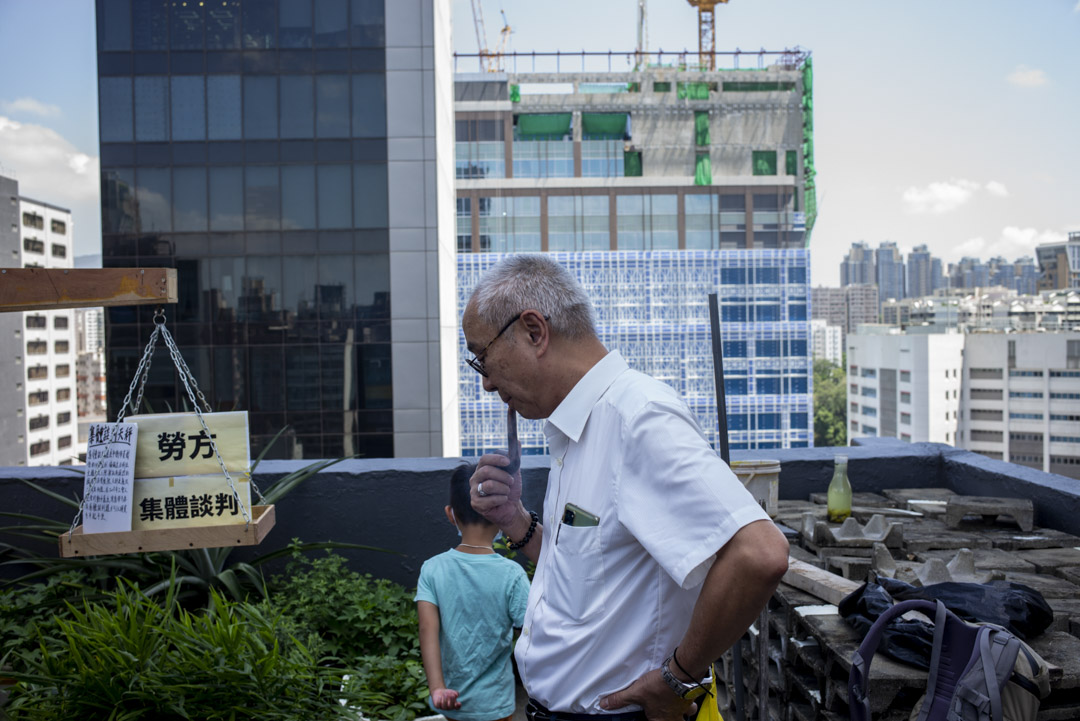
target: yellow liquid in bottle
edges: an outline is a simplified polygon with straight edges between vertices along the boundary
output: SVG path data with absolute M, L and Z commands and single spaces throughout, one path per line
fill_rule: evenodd
M 847 457 L 837 456 L 835 463 L 834 474 L 827 491 L 827 514 L 829 523 L 841 523 L 851 515 L 852 499 L 852 489 L 847 476 Z

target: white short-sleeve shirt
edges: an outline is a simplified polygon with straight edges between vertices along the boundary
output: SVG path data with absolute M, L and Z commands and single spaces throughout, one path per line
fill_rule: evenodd
M 516 658 L 527 693 L 550 710 L 600 714 L 599 700 L 660 665 L 685 634 L 703 580 L 718 550 L 745 524 L 769 518 L 708 443 L 686 405 L 670 387 L 630 368 L 616 350 L 597 363 L 575 386 L 544 425 L 552 460 L 544 506 L 544 536 Z M 568 502 L 599 518 L 597 526 L 572 526 L 561 523 Z

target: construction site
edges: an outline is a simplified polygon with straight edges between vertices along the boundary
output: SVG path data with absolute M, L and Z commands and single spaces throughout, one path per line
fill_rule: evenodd
M 800 48 L 750 52 L 715 50 L 715 3 L 697 1 L 699 50 L 674 53 L 648 50 L 645 2 L 638 2 L 638 45 L 631 52 L 509 52 L 506 47 L 511 27 L 505 20 L 498 47 L 488 50 L 479 5 L 473 3 L 479 53 L 455 56 L 456 185 L 459 313 L 480 274 L 507 252 L 551 252 L 577 275 L 596 304 L 601 339 L 611 348 L 619 348 L 632 366 L 667 382 L 681 392 L 715 443 L 717 410 L 706 296 L 719 289 L 729 424 L 733 449 L 806 447 L 811 441 L 812 365 L 809 344 L 809 245 L 816 215 L 813 127 L 813 67 L 810 53 Z M 501 408 L 474 377 L 459 375 L 463 452 L 469 456 L 495 444 L 502 433 Z M 544 453 L 544 438 L 538 422 L 521 427 L 525 452 Z

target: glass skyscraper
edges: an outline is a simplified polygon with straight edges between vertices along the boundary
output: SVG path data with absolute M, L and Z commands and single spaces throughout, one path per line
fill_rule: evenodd
M 166 266 L 178 269 L 179 304 L 166 308 L 170 328 L 214 410 L 248 409 L 254 453 L 284 427 L 290 428 L 270 457 L 441 455 L 444 399 L 440 380 L 438 348 L 445 340 L 437 322 L 440 297 L 453 298 L 453 265 L 438 261 L 437 202 L 452 208 L 452 182 L 439 182 L 434 171 L 437 148 L 452 138 L 452 107 L 436 105 L 438 81 L 435 56 L 449 55 L 449 25 L 432 20 L 447 13 L 448 0 L 186 0 L 97 0 L 102 200 L 103 264 L 107 267 Z M 115 416 L 151 331 L 153 307 L 108 309 L 107 334 L 109 415 Z M 187 400 L 166 354 L 157 354 L 145 392 L 150 411 L 184 410 Z M 419 302 L 394 291 L 427 288 Z M 403 360 L 417 348 L 423 361 Z

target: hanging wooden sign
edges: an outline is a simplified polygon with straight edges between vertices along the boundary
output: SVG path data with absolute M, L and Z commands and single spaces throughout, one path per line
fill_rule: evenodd
M 244 515 L 237 501 L 237 495 L 249 513 L 251 508 L 250 478 L 248 474 L 231 474 L 236 491 L 235 495 L 220 471 L 216 474 L 135 480 L 134 487 L 132 530 L 154 530 L 170 528 L 187 528 L 245 523 Z
M 202 424 L 194 413 L 176 413 L 172 414 L 149 414 L 128 416 L 126 420 L 139 426 L 138 442 L 135 463 L 135 479 L 170 478 L 216 474 L 223 479 L 221 465 L 213 450 Z M 202 417 L 229 473 L 247 473 L 251 470 L 247 411 L 236 412 L 203 413 Z

